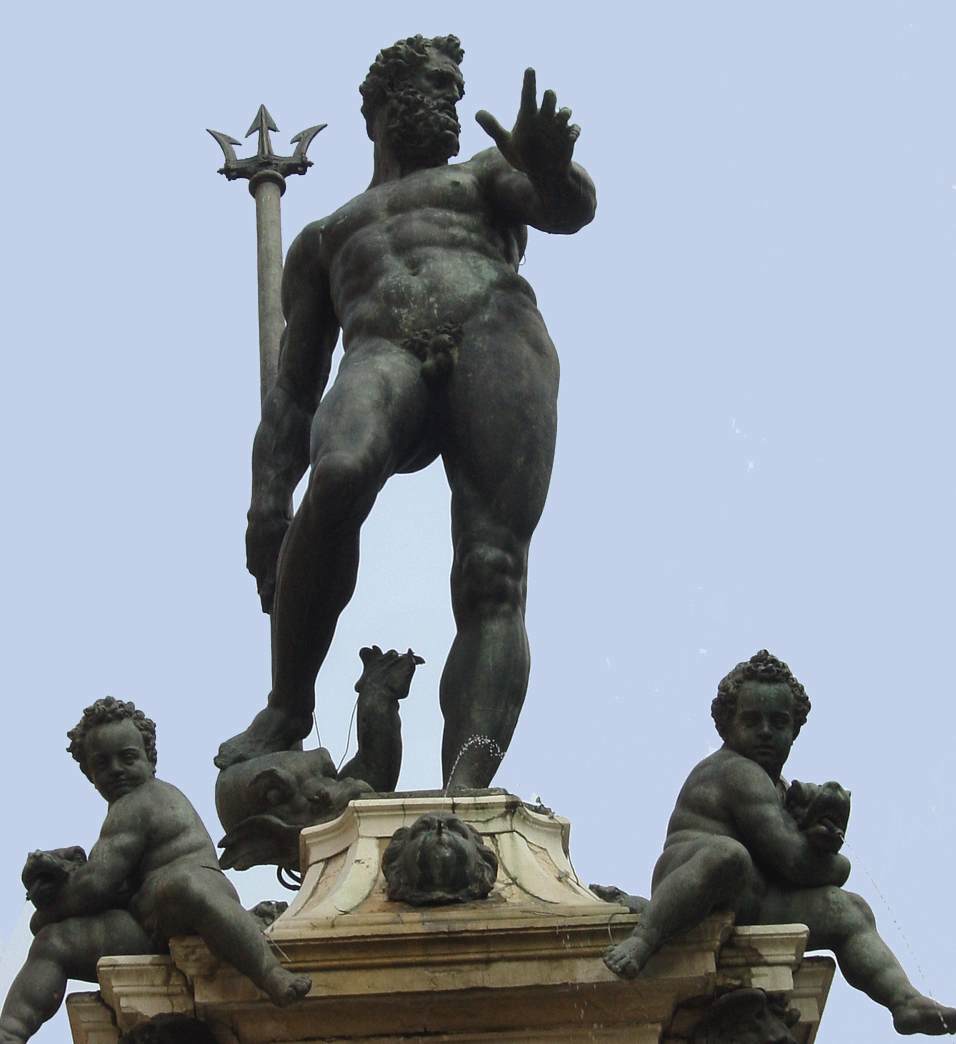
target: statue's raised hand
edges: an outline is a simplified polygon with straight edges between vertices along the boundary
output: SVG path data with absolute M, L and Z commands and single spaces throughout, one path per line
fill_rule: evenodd
M 475 113 L 477 122 L 493 139 L 501 153 L 512 167 L 526 174 L 533 180 L 545 180 L 564 174 L 570 166 L 574 145 L 580 133 L 580 127 L 569 123 L 572 111 L 568 108 L 556 109 L 556 94 L 550 90 L 545 90 L 539 109 L 537 102 L 535 70 L 529 68 L 525 71 L 520 105 L 515 124 L 511 132 L 506 131 L 491 114 L 484 110 Z

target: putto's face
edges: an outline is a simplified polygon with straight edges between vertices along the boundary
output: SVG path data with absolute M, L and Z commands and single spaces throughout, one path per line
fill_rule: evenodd
M 773 777 L 778 777 L 789 755 L 794 739 L 793 695 L 785 682 L 762 682 L 747 680 L 738 688 L 735 714 L 726 732 L 725 741 L 727 747 L 757 763 Z
M 387 99 L 385 133 L 390 147 L 396 154 L 423 166 L 442 164 L 459 152 L 460 127 L 455 108 L 464 91 L 462 74 L 454 61 L 439 52 L 430 49 L 424 62 L 412 68 Z
M 129 719 L 96 726 L 88 732 L 84 741 L 84 766 L 96 789 L 107 802 L 111 804 L 155 775 L 155 768 L 147 756 L 142 734 Z

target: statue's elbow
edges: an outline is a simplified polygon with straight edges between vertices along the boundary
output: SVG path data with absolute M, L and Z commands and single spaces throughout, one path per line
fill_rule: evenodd
M 592 222 L 596 214 L 596 193 L 593 185 L 588 178 L 581 186 L 575 205 L 567 207 L 557 232 L 565 234 L 574 234 Z

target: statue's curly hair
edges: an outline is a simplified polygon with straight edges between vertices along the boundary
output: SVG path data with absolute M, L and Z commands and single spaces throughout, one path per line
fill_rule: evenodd
M 155 766 L 157 762 L 156 735 L 156 724 L 131 702 L 124 702 L 109 696 L 96 701 L 90 706 L 84 709 L 82 718 L 74 728 L 68 731 L 67 735 L 71 742 L 67 750 L 79 764 L 84 773 L 89 777 L 85 764 L 85 740 L 90 730 L 101 725 L 127 720 L 131 721 L 141 733 L 147 758 Z
M 764 649 L 759 651 L 747 661 L 740 662 L 719 682 L 717 694 L 711 705 L 711 714 L 718 732 L 722 738 L 726 738 L 726 729 L 730 724 L 736 711 L 738 690 L 741 684 L 748 680 L 763 682 L 783 682 L 787 684 L 793 697 L 794 739 L 798 735 L 807 718 L 811 708 L 811 703 L 802 684 L 795 678 L 788 665 Z
M 418 34 L 399 41 L 379 52 L 359 90 L 363 99 L 361 110 L 370 136 L 375 114 L 388 96 L 405 77 L 409 71 L 424 63 L 430 50 L 436 51 L 451 59 L 457 65 L 461 65 L 464 55 L 459 39 L 453 35 L 429 38 Z

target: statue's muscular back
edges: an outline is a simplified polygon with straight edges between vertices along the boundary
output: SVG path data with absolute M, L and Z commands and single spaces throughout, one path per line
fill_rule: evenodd
M 323 220 L 310 225 L 305 234 L 329 282 L 330 296 L 346 347 L 371 338 L 400 343 L 408 337 L 445 323 L 481 329 L 518 325 L 521 338 L 547 337 L 530 285 L 516 271 L 526 238 L 526 227 L 499 212 L 489 191 L 497 167 L 504 164 L 497 149 L 489 149 L 465 163 L 424 169 L 372 187 Z

